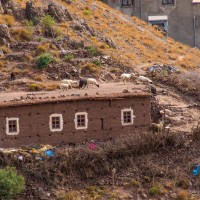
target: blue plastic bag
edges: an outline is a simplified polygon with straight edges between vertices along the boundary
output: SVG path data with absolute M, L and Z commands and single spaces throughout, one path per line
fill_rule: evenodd
M 193 176 L 198 176 L 200 172 L 200 165 L 195 165 L 192 171 Z
M 47 150 L 43 152 L 45 153 L 44 154 L 48 157 L 55 157 L 55 154 L 53 150 Z

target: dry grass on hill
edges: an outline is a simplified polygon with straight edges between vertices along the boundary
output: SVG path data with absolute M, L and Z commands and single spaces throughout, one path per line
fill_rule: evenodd
M 55 0 L 58 3 L 66 7 L 72 16 L 74 21 L 68 21 L 60 23 L 56 22 L 55 27 L 59 34 L 58 36 L 53 39 L 45 36 L 44 29 L 41 21 L 37 26 L 32 25 L 31 28 L 26 20 L 22 21 L 17 21 L 12 15 L 0 15 L 0 23 L 8 24 L 12 38 L 10 42 L 22 42 L 26 41 L 31 42 L 38 42 L 37 49 L 29 51 L 29 55 L 32 59 L 26 61 L 26 65 L 35 66 L 34 59 L 41 53 L 51 52 L 55 57 L 55 64 L 59 64 L 66 63 L 66 60 L 62 59 L 58 48 L 53 48 L 49 45 L 54 41 L 64 38 L 62 36 L 68 36 L 71 41 L 84 41 L 85 48 L 93 45 L 105 55 L 111 56 L 115 63 L 113 66 L 109 66 L 108 72 L 113 68 L 117 68 L 119 64 L 133 69 L 138 65 L 144 63 L 167 63 L 187 69 L 194 69 L 195 67 L 199 67 L 200 59 L 200 51 L 177 42 L 170 38 L 167 39 L 161 32 L 149 26 L 144 22 L 135 17 L 130 17 L 120 12 L 109 7 L 100 1 L 95 0 L 79 1 L 81 0 L 71 1 Z M 94 33 L 93 35 L 86 31 L 75 30 L 72 26 L 76 20 L 83 20 Z M 4 62 L 6 62 L 9 66 L 8 71 L 16 67 L 17 59 L 9 60 L 5 58 Z M 34 2 L 36 7 L 43 7 L 43 9 L 47 9 L 47 1 L 38 0 Z M 25 8 L 26 0 L 16 0 L 16 2 L 20 4 L 22 8 Z M 1 47 L 5 53 L 12 53 L 13 49 L 11 50 Z M 89 62 L 87 60 L 84 64 L 76 65 L 77 68 Z M 30 66 L 29 71 L 33 70 Z M 76 61 L 80 58 L 76 57 Z M 1 61 L 1 66 L 3 65 Z

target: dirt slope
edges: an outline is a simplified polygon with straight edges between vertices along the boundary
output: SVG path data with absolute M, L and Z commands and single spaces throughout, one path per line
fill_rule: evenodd
M 3 34 L 0 46 L 1 52 L 0 63 L 1 75 L 0 79 L 3 83 L 1 85 L 1 90 L 11 89 L 16 90 L 11 84 L 4 81 L 10 78 L 10 72 L 14 72 L 18 79 L 26 77 L 28 80 L 25 89 L 35 81 L 41 82 L 41 87 L 50 90 L 56 89 L 57 85 L 52 83 L 48 88 L 44 82 L 51 80 L 59 80 L 63 78 L 73 76 L 73 70 L 78 71 L 79 75 L 98 77 L 103 80 L 108 79 L 104 74 L 111 73 L 113 79 L 122 72 L 131 69 L 137 71 L 137 66 L 143 63 L 152 63 L 156 62 L 163 63 L 169 63 L 187 69 L 194 69 L 199 67 L 200 59 L 200 51 L 181 44 L 169 38 L 168 39 L 160 32 L 155 30 L 134 17 L 130 17 L 110 8 L 106 5 L 99 1 L 83 1 L 79 0 L 75 1 L 62 1 L 58 0 L 54 1 L 46 1 L 38 0 L 32 4 L 26 5 L 26 1 L 8 0 L 10 1 L 2 1 L 2 7 L 4 11 L 0 16 L 0 24 L 7 24 L 10 36 Z M 53 56 L 52 60 L 44 70 L 38 69 L 37 57 L 44 53 L 49 53 Z M 51 2 L 54 2 L 53 7 L 47 7 Z M 51 15 L 51 19 L 44 16 Z M 24 84 L 20 82 L 18 88 Z

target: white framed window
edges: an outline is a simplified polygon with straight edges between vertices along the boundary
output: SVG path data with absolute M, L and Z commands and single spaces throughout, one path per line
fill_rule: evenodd
M 50 117 L 49 123 L 50 131 L 53 132 L 58 131 L 62 131 L 63 129 L 63 118 L 62 114 L 51 114 Z
M 164 15 L 160 15 L 162 16 L 148 16 L 148 24 L 153 26 L 157 29 L 163 31 L 164 34 L 165 32 L 165 35 L 168 31 L 168 16 Z
M 9 135 L 15 135 L 19 134 L 19 118 L 6 118 L 6 134 Z
M 86 112 L 78 112 L 76 114 L 75 112 L 75 117 L 74 121 L 75 123 L 75 128 L 78 129 L 87 129 L 88 127 L 88 113 Z
M 124 126 L 128 125 L 132 125 L 134 122 L 135 115 L 134 117 L 133 113 L 133 109 L 131 108 L 125 108 L 121 110 L 121 124 Z

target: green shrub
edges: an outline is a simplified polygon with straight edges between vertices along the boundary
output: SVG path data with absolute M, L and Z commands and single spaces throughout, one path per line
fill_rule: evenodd
M 34 83 L 29 85 L 29 90 L 32 91 L 38 91 L 42 90 L 42 86 L 38 84 Z
M 84 9 L 84 15 L 88 15 L 86 16 L 92 15 L 92 12 L 90 10 L 86 9 L 85 11 Z
M 56 24 L 55 20 L 54 19 L 54 18 L 49 15 L 47 15 L 42 18 L 42 23 L 44 26 L 44 27 L 48 29 L 49 28 L 50 28 Z
M 68 55 L 64 55 L 66 56 L 64 57 L 66 61 L 70 61 L 74 59 L 74 55 L 72 54 L 66 54 Z
M 99 60 L 94 60 L 93 63 L 94 64 L 97 66 L 101 66 L 101 61 Z
M 97 56 L 101 54 L 99 50 L 95 47 L 94 46 L 90 46 L 89 48 L 88 46 L 88 52 L 90 56 Z
M 27 20 L 25 21 L 27 26 L 31 29 L 32 29 L 34 25 L 33 21 L 29 20 Z
M 42 69 L 48 67 L 48 66 L 54 59 L 52 55 L 48 53 L 44 53 L 40 55 L 37 57 L 37 64 L 38 68 Z
M 0 170 L 0 195 L 1 199 L 5 200 L 9 200 L 14 198 L 19 194 L 25 189 L 25 181 L 23 176 L 17 174 L 17 172 L 15 168 L 13 167 L 7 167 L 5 168 Z
M 151 187 L 153 188 L 150 188 L 149 193 L 150 196 L 157 196 L 160 192 L 159 188 L 155 187 Z

